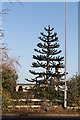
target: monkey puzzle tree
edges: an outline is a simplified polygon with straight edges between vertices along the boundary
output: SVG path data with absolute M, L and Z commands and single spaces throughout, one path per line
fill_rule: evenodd
M 37 72 L 32 70 L 29 70 L 30 73 L 36 76 L 35 77 L 35 78 L 30 80 L 26 79 L 28 81 L 32 82 L 36 82 L 36 86 L 43 84 L 45 84 L 45 86 L 47 86 L 51 84 L 52 84 L 53 81 L 57 82 L 61 81 L 60 80 L 64 75 L 64 73 L 60 73 L 59 70 L 59 68 L 64 68 L 63 61 L 64 61 L 64 57 L 62 57 L 60 56 L 61 50 L 58 50 L 58 49 L 60 46 L 58 42 L 58 40 L 57 33 L 53 32 L 54 28 L 51 28 L 49 24 L 48 28 L 43 27 L 45 28 L 43 29 L 47 32 L 46 33 L 45 35 L 42 31 L 40 34 L 42 35 L 38 38 L 42 41 L 41 42 L 37 44 L 37 47 L 40 49 L 34 49 L 35 52 L 39 54 L 37 55 L 33 55 L 33 59 L 36 60 L 36 61 L 32 63 L 32 67 L 34 68 L 38 68 Z M 39 69 L 40 68 L 41 68 L 43 69 Z

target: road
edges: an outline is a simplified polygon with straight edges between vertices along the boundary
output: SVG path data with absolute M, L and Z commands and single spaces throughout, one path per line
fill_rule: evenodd
M 80 120 L 80 117 L 78 116 L 74 117 L 76 116 L 68 117 L 70 116 L 63 116 L 65 117 L 61 116 L 60 117 L 58 116 L 44 116 L 46 117 L 42 116 L 4 116 L 3 115 L 2 120 L 50 120 L 48 119 L 53 120 Z

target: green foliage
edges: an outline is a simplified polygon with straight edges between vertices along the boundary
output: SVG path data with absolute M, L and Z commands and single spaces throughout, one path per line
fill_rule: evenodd
M 18 92 L 15 91 L 12 97 L 12 99 L 26 99 L 26 97 L 27 93 L 22 91 L 18 91 Z
M 14 73 L 12 69 L 7 67 L 5 67 L 2 72 L 2 106 L 3 110 L 9 110 L 8 107 L 9 105 L 13 105 L 12 97 L 14 94 L 16 85 L 17 75 L 15 74 Z
M 34 90 L 34 94 L 36 94 L 36 97 L 42 99 L 46 98 L 51 100 L 56 98 L 55 97 L 56 92 L 54 88 L 55 87 L 49 86 L 47 88 L 45 87 L 38 87 L 36 88 L 38 89 Z
M 4 90 L 3 89 L 2 98 L 2 110 L 4 110 L 8 111 L 9 110 L 8 106 L 11 105 L 13 105 L 12 99 L 10 93 Z
M 11 96 L 12 95 L 15 89 L 16 85 L 16 81 L 18 77 L 16 73 L 14 73 L 12 69 L 9 67 L 10 68 L 6 67 L 2 70 L 2 84 L 3 90 L 8 91 L 6 92 L 10 92 Z
M 19 92 L 15 92 L 12 97 L 14 106 L 19 105 L 25 105 L 27 103 L 23 101 L 19 101 L 19 100 L 24 99 L 26 99 L 27 93 L 22 91 L 17 91 Z M 16 100 L 16 101 L 15 102 L 15 100 Z
M 40 41 L 37 45 L 37 47 L 40 49 L 34 49 L 35 52 L 39 54 L 37 55 L 33 55 L 33 59 L 36 61 L 32 63 L 32 67 L 35 68 L 37 68 L 36 71 L 30 70 L 28 71 L 36 77 L 30 80 L 26 79 L 27 81 L 31 82 L 35 82 L 36 84 L 35 89 L 34 91 L 36 92 L 36 96 L 40 97 L 38 98 L 43 97 L 41 98 L 45 97 L 49 99 L 51 99 L 55 98 L 56 91 L 55 90 L 54 85 L 51 84 L 51 79 L 54 83 L 56 80 L 57 84 L 58 87 L 59 83 L 59 82 L 65 74 L 62 72 L 61 74 L 58 70 L 58 68 L 64 68 L 64 67 L 63 63 L 64 59 L 65 58 L 60 56 L 61 50 L 58 50 L 58 49 L 60 46 L 58 42 L 58 40 L 57 33 L 53 32 L 54 28 L 51 28 L 49 24 L 48 28 L 43 27 L 45 28 L 43 29 L 47 32 L 46 33 L 40 32 L 41 36 L 39 37 Z M 48 86 L 48 88 L 45 87 Z M 45 90 L 43 88 L 44 86 Z
M 2 57 L 2 64 L 1 68 L 2 66 L 2 71 L 1 70 L 0 72 L 2 72 L 2 103 L 3 110 L 8 110 L 8 107 L 11 103 L 13 105 L 12 101 L 12 97 L 15 91 L 16 85 L 16 81 L 18 78 L 17 70 L 16 69 L 15 65 L 19 65 L 18 60 L 15 58 L 13 58 L 9 57 L 7 52 L 9 51 L 7 51 L 8 49 L 3 43 L 2 45 L 2 52 L 3 56 Z
M 80 106 L 80 74 L 79 77 L 76 73 L 76 75 L 72 77 L 70 81 L 68 83 L 68 105 L 71 106 Z

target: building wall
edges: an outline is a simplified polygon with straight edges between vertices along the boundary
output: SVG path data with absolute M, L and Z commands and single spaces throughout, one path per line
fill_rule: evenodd
M 16 91 L 18 91 L 20 86 L 22 86 L 23 92 L 27 92 L 27 90 L 28 90 L 35 85 L 31 84 L 17 84 L 16 87 Z

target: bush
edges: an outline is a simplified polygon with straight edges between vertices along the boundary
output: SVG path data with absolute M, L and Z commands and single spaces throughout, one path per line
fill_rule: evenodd
M 13 105 L 13 102 L 9 92 L 5 91 L 3 91 L 2 94 L 2 110 L 6 111 L 10 111 L 9 110 L 8 106 L 11 105 Z
M 18 91 L 18 92 L 15 91 L 12 97 L 14 99 L 26 99 L 27 93 L 22 91 Z

